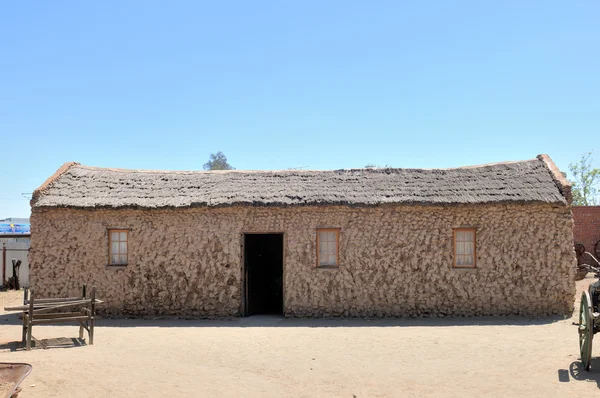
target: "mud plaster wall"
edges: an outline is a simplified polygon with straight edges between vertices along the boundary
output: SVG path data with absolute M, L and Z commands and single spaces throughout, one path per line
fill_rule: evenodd
M 102 210 L 34 209 L 32 216 L 31 282 L 38 296 L 72 296 L 78 294 L 82 282 L 97 286 L 99 297 L 107 301 L 103 311 L 110 314 L 206 316 L 211 317 L 239 315 L 242 295 L 241 232 L 285 232 L 284 303 L 286 316 L 422 316 L 522 314 L 527 315 L 565 314 L 572 312 L 574 293 L 573 271 L 576 261 L 573 249 L 572 218 L 569 208 L 546 205 L 480 205 L 448 207 L 422 207 L 418 206 L 363 208 L 333 207 L 189 209 L 167 210 Z M 474 226 L 477 230 L 477 269 L 453 269 L 452 228 Z M 316 229 L 322 227 L 340 227 L 340 269 L 316 269 Z M 119 268 L 108 267 L 108 227 L 129 228 L 129 266 Z

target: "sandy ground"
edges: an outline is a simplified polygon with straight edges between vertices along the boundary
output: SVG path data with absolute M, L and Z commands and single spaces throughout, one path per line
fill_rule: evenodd
M 152 320 L 98 320 L 94 346 L 72 344 L 79 331 L 77 326 L 35 326 L 34 336 L 56 343 L 69 342 L 67 348 L 36 349 L 25 352 L 13 342 L 20 339 L 21 327 L 16 315 L 3 313 L 0 317 L 0 362 L 31 362 L 34 371 L 23 382 L 20 397 L 202 397 L 206 396 L 245 397 L 397 397 L 401 396 L 460 397 L 589 397 L 598 395 L 600 387 L 600 342 L 596 342 L 596 353 L 589 373 L 579 370 L 577 328 L 571 324 L 572 319 L 548 318 L 539 319 L 499 318 L 385 320 L 289 320 L 272 317 L 257 317 L 219 321 Z M 0 293 L 0 308 L 21 302 L 22 297 L 19 292 Z M 578 283 L 579 290 L 593 280 L 589 278 Z

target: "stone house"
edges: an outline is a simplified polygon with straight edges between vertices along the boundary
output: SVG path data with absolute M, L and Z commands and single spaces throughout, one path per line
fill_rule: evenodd
M 65 164 L 34 192 L 32 200 L 31 284 L 39 296 L 75 296 L 83 282 L 96 285 L 108 314 L 214 317 L 274 313 L 289 316 L 343 316 L 376 317 L 570 314 L 573 308 L 575 255 L 573 245 L 570 185 L 547 155 L 530 160 L 451 169 L 362 169 L 327 171 L 145 171 L 89 167 L 74 163 Z

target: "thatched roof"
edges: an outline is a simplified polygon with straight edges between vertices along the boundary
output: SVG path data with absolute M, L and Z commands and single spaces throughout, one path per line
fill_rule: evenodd
M 98 168 L 72 163 L 66 164 L 33 193 L 32 207 L 118 208 L 123 207 L 151 208 L 190 207 L 218 207 L 244 205 L 255 206 L 338 205 L 373 206 L 387 204 L 412 204 L 435 205 L 491 203 L 549 203 L 566 205 L 570 197 L 570 186 L 546 155 L 541 155 L 532 160 L 450 169 L 360 169 L 324 171 L 149 171 Z

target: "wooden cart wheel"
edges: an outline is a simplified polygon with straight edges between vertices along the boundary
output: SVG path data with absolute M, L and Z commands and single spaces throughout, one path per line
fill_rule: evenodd
M 586 371 L 589 371 L 591 362 L 594 321 L 592 313 L 592 302 L 588 291 L 584 291 L 581 298 L 579 317 L 579 342 L 581 359 L 583 366 Z

